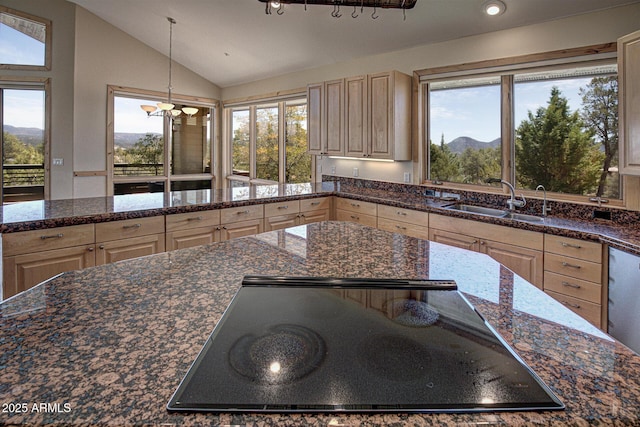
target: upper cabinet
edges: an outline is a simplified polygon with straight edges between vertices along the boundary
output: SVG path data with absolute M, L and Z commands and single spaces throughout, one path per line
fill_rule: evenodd
M 619 135 L 620 173 L 630 175 L 640 175 L 640 30 L 618 39 L 618 65 L 619 87 Z
M 352 77 L 344 79 L 308 85 L 308 136 L 309 152 L 312 154 L 395 160 L 411 160 L 411 76 L 396 71 Z

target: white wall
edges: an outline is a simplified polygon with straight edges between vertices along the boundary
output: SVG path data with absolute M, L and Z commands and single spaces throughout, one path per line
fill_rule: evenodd
M 373 73 L 395 69 L 410 75 L 416 70 L 493 59 L 613 42 L 619 37 L 640 29 L 640 3 L 590 14 L 580 15 L 539 24 L 475 36 L 362 58 L 340 63 L 223 89 L 222 100 L 235 99 L 303 87 L 310 83 L 368 73 Z M 360 160 L 350 160 L 319 158 L 317 172 L 327 174 L 335 167 L 337 176 L 353 176 L 353 168 L 357 166 L 360 178 L 402 182 L 406 171 L 414 179 L 414 162 L 379 163 Z
M 121 31 L 81 7 L 77 7 L 76 12 L 75 63 L 74 140 L 73 167 L 75 171 L 106 171 L 107 97 L 107 85 L 114 85 L 166 92 L 167 86 L 168 61 L 167 57 Z M 172 69 L 172 85 L 176 94 L 191 95 L 206 98 L 221 99 L 220 88 L 196 74 L 174 62 Z M 106 195 L 106 177 L 75 177 L 73 184 L 73 198 Z M 140 109 L 141 119 L 144 119 L 144 113 Z

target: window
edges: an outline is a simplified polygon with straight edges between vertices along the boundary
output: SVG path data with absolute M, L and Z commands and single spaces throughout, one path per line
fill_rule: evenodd
M 0 6 L 0 67 L 6 69 L 21 69 L 50 70 L 51 60 L 50 56 L 51 44 L 51 25 L 50 21 Z
M 423 95 L 425 134 L 429 149 L 426 153 L 425 176 L 435 184 L 447 182 L 457 185 L 485 185 L 485 178 L 498 177 L 514 183 L 519 190 L 534 192 L 539 184 L 560 198 L 568 196 L 572 201 L 596 197 L 621 200 L 621 180 L 618 174 L 617 99 L 617 69 L 613 52 L 600 54 L 597 59 L 585 61 L 584 56 L 561 65 L 536 60 L 535 66 L 515 61 L 509 66 L 501 66 L 499 71 L 481 66 L 460 72 L 457 66 L 451 72 L 441 69 L 436 73 L 425 69 Z M 582 54 L 589 49 L 583 47 Z
M 469 79 L 437 82 L 430 85 L 430 109 L 429 113 L 431 137 L 430 146 L 430 173 L 433 180 L 473 184 L 479 184 L 489 177 L 499 177 L 501 173 L 500 96 L 500 77 Z
M 187 107 L 195 107 L 198 111 L 190 116 L 183 114 L 170 119 L 161 115 L 153 114 L 147 115 L 139 106 L 144 105 L 154 105 L 164 98 L 141 91 L 116 92 L 110 87 L 110 97 L 113 104 L 113 125 L 112 140 L 111 179 L 113 186 L 113 194 L 121 194 L 177 191 L 213 188 L 213 124 L 214 100 L 209 104 L 196 103 L 186 100 L 172 100 L 177 110 Z
M 306 132 L 306 99 L 294 99 L 275 103 L 261 104 L 231 108 L 227 109 L 230 122 L 230 173 L 228 177 L 230 187 L 235 189 L 248 186 L 252 183 L 302 183 L 311 181 L 311 156 L 307 153 Z
M 30 83 L 0 83 L 0 121 L 2 129 L 1 145 L 2 159 L 2 204 L 33 200 L 43 200 L 46 196 L 46 184 L 48 177 L 45 168 L 45 154 L 48 143 L 48 133 L 46 121 L 46 93 L 47 83 L 38 84 Z

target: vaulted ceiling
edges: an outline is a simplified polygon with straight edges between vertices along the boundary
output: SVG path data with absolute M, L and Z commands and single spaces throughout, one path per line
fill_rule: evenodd
M 341 7 L 338 12 L 333 6 L 307 5 L 286 5 L 281 16 L 273 10 L 271 14 L 266 13 L 266 4 L 256 0 L 68 0 L 79 5 L 151 47 L 167 55 L 169 48 L 169 24 L 166 17 L 174 18 L 176 23 L 173 29 L 173 59 L 220 87 L 227 87 L 287 73 L 372 55 L 489 32 L 547 21 L 640 2 L 640 0 L 502 0 L 506 5 L 506 13 L 491 18 L 483 13 L 482 6 L 487 0 L 418 0 L 415 7 L 405 11 L 394 9 L 377 9 L 352 7 Z

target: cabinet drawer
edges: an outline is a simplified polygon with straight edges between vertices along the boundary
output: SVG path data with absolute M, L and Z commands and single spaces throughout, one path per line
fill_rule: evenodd
M 428 213 L 414 210 L 383 205 L 378 205 L 378 218 L 382 218 L 411 223 L 428 228 Z
M 317 210 L 330 209 L 331 205 L 331 197 L 321 197 L 323 198 L 305 199 L 299 201 L 300 207 L 300 212 L 304 212 Z
M 545 271 L 548 271 L 571 277 L 594 282 L 600 284 L 602 281 L 602 265 L 597 263 L 555 254 L 551 253 L 545 253 L 544 267 Z
M 166 216 L 166 232 L 190 229 L 196 227 L 206 227 L 220 225 L 220 210 L 208 210 L 205 211 L 170 215 Z
M 601 327 L 601 305 L 582 300 L 550 291 L 544 291 L 549 295 L 570 309 L 577 314 L 581 316 L 599 328 Z
M 234 208 L 227 208 L 221 210 L 221 223 L 223 224 L 251 220 L 262 219 L 264 215 L 263 205 L 250 205 Z
M 593 262 L 600 263 L 602 262 L 602 244 L 594 242 L 583 241 L 578 239 L 569 238 L 560 236 L 549 235 L 545 235 L 545 251 L 557 254 L 564 255 Z
M 347 221 L 354 222 L 373 227 L 377 227 L 377 220 L 376 216 L 369 215 L 363 214 L 356 212 L 344 210 L 336 210 L 336 220 L 341 221 Z
M 263 219 L 255 219 L 253 220 L 243 221 L 221 226 L 220 236 L 220 240 L 224 241 L 236 238 L 258 234 L 263 232 L 264 228 L 263 225 Z
M 10 256 L 63 248 L 91 244 L 94 242 L 94 224 L 85 224 L 75 226 L 61 227 L 12 233 L 7 233 L 2 235 L 2 246 L 3 256 Z
M 283 215 L 294 214 L 299 212 L 299 201 L 295 200 L 290 201 L 265 204 L 264 209 L 264 213 L 265 217 L 279 216 Z
M 373 203 L 354 200 L 341 198 L 336 198 L 336 210 L 340 210 L 360 213 L 361 214 L 373 216 L 377 216 L 377 205 Z
M 429 231 L 428 227 L 423 226 L 395 220 L 381 217 L 378 217 L 377 228 L 390 232 L 394 232 L 402 234 L 427 240 L 429 239 Z
M 265 218 L 264 223 L 264 231 L 270 231 L 277 230 L 295 226 L 299 225 L 299 214 L 291 213 L 292 214 L 284 215 L 272 216 Z
M 547 270 L 544 275 L 544 289 L 546 290 L 592 302 L 597 304 L 601 304 L 602 298 L 602 286 L 596 283 L 561 275 Z
M 96 252 L 96 264 L 101 265 L 129 259 L 157 254 L 165 251 L 165 233 L 160 234 L 144 235 L 121 240 L 108 241 L 98 244 Z
M 165 221 L 164 216 L 157 216 L 153 217 L 140 218 L 102 223 L 95 224 L 95 238 L 97 242 L 103 242 L 153 234 L 164 233 Z
M 316 222 L 327 221 L 330 219 L 330 213 L 329 209 L 323 209 L 321 210 L 316 210 L 312 211 L 302 212 L 299 217 L 299 223 L 300 225 L 312 223 Z
M 165 245 L 165 249 L 168 251 L 187 248 L 212 243 L 219 240 L 220 229 L 216 226 L 210 226 L 204 227 L 191 228 L 183 230 L 168 231 L 166 234 Z

